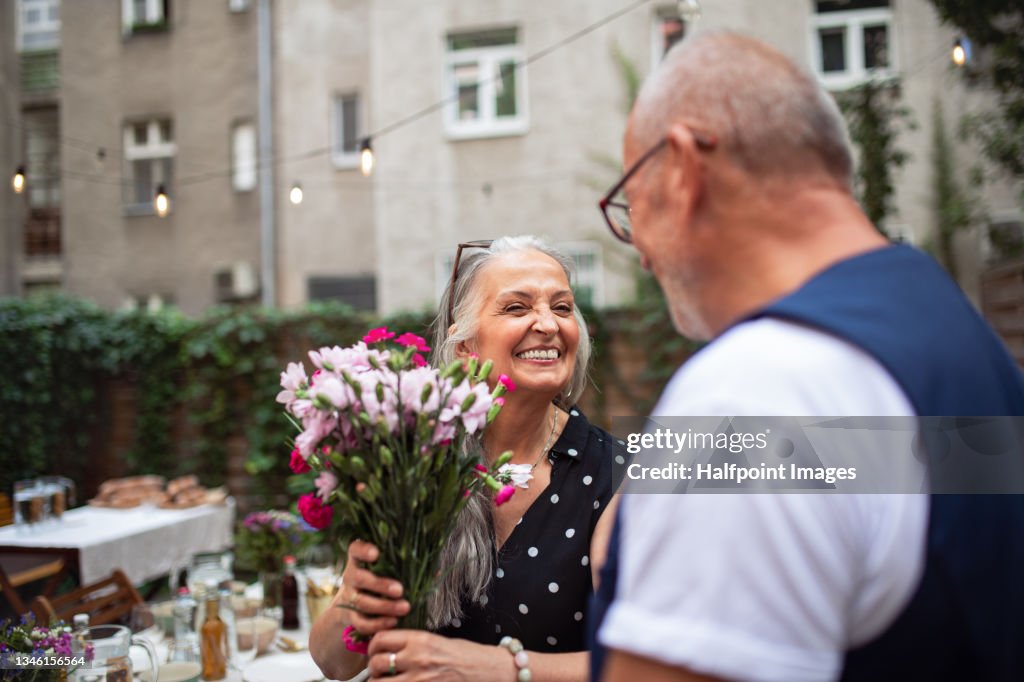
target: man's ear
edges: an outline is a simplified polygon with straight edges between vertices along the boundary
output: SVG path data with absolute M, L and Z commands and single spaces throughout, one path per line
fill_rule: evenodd
M 665 159 L 669 167 L 664 170 L 669 192 L 686 203 L 686 213 L 692 212 L 703 190 L 704 174 L 702 154 L 690 129 L 681 122 L 670 127 L 667 135 L 669 159 Z

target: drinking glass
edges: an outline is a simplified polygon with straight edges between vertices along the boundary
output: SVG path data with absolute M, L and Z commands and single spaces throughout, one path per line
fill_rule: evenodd
M 233 665 L 240 670 L 257 657 L 259 646 L 259 636 L 258 617 L 237 618 L 235 623 L 236 635 L 236 644 Z

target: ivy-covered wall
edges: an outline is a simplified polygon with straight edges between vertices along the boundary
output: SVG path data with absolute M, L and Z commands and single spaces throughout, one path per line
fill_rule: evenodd
M 244 493 L 243 506 L 282 506 L 286 502 L 288 441 L 292 431 L 275 399 L 280 373 L 288 361 L 304 360 L 308 348 L 355 343 L 369 328 L 382 325 L 427 336 L 429 314 L 407 314 L 382 321 L 341 305 L 316 305 L 297 311 L 238 308 L 214 309 L 200 319 L 190 319 L 175 311 L 110 313 L 78 299 L 58 297 L 0 300 L 0 490 L 11 492 L 14 481 L 46 473 L 66 474 L 78 483 L 80 497 L 87 498 L 109 477 L 149 472 L 170 477 L 194 472 L 207 487 L 228 483 L 233 493 Z M 624 310 L 587 313 L 595 348 L 594 385 L 580 403 L 594 421 L 607 426 L 612 416 L 645 413 L 672 370 L 690 349 L 672 330 L 657 295 L 648 302 Z

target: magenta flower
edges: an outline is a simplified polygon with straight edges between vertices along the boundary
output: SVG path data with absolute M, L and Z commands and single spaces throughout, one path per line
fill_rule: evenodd
M 499 383 L 505 387 L 508 392 L 512 392 L 516 390 L 516 385 L 512 379 L 506 374 L 501 374 L 498 379 Z
M 402 346 L 411 347 L 415 347 L 418 352 L 429 352 L 431 349 L 426 343 L 425 339 L 413 333 L 406 332 L 396 338 L 395 342 Z
M 304 520 L 316 530 L 322 530 L 329 526 L 333 518 L 333 508 L 324 505 L 318 497 L 311 492 L 300 497 L 297 503 L 298 509 Z
M 311 469 L 306 460 L 302 455 L 298 448 L 292 449 L 289 467 L 294 474 L 302 474 L 310 471 Z
M 372 329 L 363 337 L 363 341 L 367 344 L 371 344 L 381 342 L 395 337 L 395 332 L 389 332 L 386 327 L 381 327 L 379 328 Z
M 495 505 L 500 506 L 509 500 L 515 493 L 515 487 L 512 485 L 506 485 L 495 495 Z
M 356 638 L 361 636 L 361 633 L 357 632 L 353 626 L 349 625 L 343 631 L 342 637 L 345 647 L 349 651 L 365 655 L 368 653 L 368 646 L 369 642 Z
M 420 368 L 427 367 L 428 365 L 427 361 L 418 352 L 412 356 L 412 361 L 415 367 Z

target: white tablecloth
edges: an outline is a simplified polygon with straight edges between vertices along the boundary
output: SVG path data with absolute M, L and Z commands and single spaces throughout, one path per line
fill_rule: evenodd
M 195 553 L 228 550 L 232 545 L 235 515 L 234 499 L 229 498 L 223 505 L 205 505 L 183 510 L 160 509 L 151 505 L 145 505 L 131 509 L 112 509 L 84 507 L 67 512 L 60 523 L 40 528 L 29 535 L 19 533 L 15 526 L 0 527 L 0 548 L 36 548 L 78 550 L 79 582 L 86 584 L 100 580 L 119 567 L 137 585 L 185 566 Z

